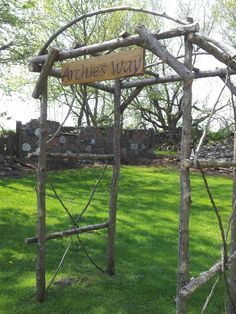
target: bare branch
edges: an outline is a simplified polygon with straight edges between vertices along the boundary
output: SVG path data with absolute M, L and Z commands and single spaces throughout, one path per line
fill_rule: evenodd
M 227 78 L 218 96 L 216 101 L 213 106 L 208 118 L 207 123 L 205 124 L 203 133 L 200 139 L 195 152 L 194 159 L 195 164 L 197 164 L 197 162 L 198 156 L 204 141 L 207 134 L 208 129 L 210 125 L 212 117 L 215 112 L 217 104 L 218 104 L 224 90 L 227 85 L 228 79 L 228 75 Z
M 209 187 L 206 177 L 204 173 L 203 169 L 198 161 L 197 161 L 199 169 L 200 169 L 201 173 L 205 186 L 207 192 L 212 205 L 218 221 L 218 225 L 220 230 L 222 243 L 223 249 L 223 262 L 222 267 L 223 265 L 223 271 L 225 268 L 225 264 L 226 264 L 228 259 L 227 246 L 225 234 L 221 217 L 219 210 L 216 205 L 212 194 Z
M 47 292 L 53 283 L 54 283 L 55 279 L 59 272 L 63 264 L 64 260 L 66 256 L 69 251 L 72 241 L 71 237 L 69 241 L 69 242 L 63 255 L 54 274 L 49 283 L 46 289 Z
M 201 311 L 201 314 L 204 314 L 207 307 L 209 303 L 215 289 L 218 283 L 221 276 L 221 273 L 217 278 L 211 289 L 211 290 L 207 298 Z
M 68 118 L 72 110 L 74 103 L 74 102 L 76 98 L 76 89 L 74 89 L 75 93 L 71 103 L 69 106 L 68 112 L 67 113 L 64 119 L 56 131 L 53 135 L 47 142 L 47 144 L 48 144 L 53 141 L 55 137 L 59 134 L 61 130 Z
M 101 181 L 103 178 L 108 165 L 108 163 L 106 163 L 103 169 L 101 174 L 93 188 L 93 189 L 91 193 L 88 201 L 85 207 L 84 208 L 75 220 L 73 226 L 75 226 L 79 221 L 82 217 L 84 213 L 85 213 L 91 202 L 98 186 Z

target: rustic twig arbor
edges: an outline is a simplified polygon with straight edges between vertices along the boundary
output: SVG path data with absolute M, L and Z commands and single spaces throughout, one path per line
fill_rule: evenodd
M 33 95 L 34 98 L 40 98 L 41 109 L 40 122 L 41 133 L 37 176 L 38 214 L 38 236 L 26 239 L 27 243 L 37 242 L 38 248 L 38 253 L 36 273 L 37 291 L 37 298 L 39 302 L 43 302 L 45 298 L 45 241 L 51 239 L 103 228 L 108 228 L 107 270 L 108 274 L 115 274 L 115 240 L 116 210 L 120 165 L 120 115 L 145 86 L 178 81 L 183 81 L 183 100 L 182 111 L 183 115 L 182 128 L 181 157 L 180 184 L 181 193 L 179 219 L 179 255 L 177 285 L 176 312 L 180 314 L 187 313 L 187 299 L 190 294 L 206 282 L 215 274 L 230 267 L 229 290 L 229 300 L 232 301 L 236 284 L 236 221 L 235 204 L 231 217 L 231 256 L 224 255 L 224 259 L 196 278 L 189 282 L 189 221 L 191 201 L 190 168 L 194 163 L 190 160 L 191 136 L 192 83 L 194 79 L 217 76 L 225 80 L 227 75 L 236 74 L 236 63 L 235 56 L 230 55 L 225 47 L 215 41 L 198 34 L 199 28 L 198 24 L 192 24 L 174 19 L 165 14 L 125 6 L 105 9 L 82 15 L 60 29 L 46 42 L 39 54 L 31 59 L 29 67 L 30 71 L 40 73 Z M 114 50 L 123 47 L 127 47 L 135 45 L 149 50 L 172 68 L 177 74 L 160 77 L 151 77 L 121 82 L 118 78 L 112 87 L 96 82 L 88 82 L 87 84 L 101 90 L 105 91 L 114 95 L 114 156 L 113 174 L 110 197 L 109 220 L 102 224 L 82 227 L 45 235 L 45 219 L 46 211 L 45 198 L 47 131 L 46 123 L 47 117 L 47 82 L 48 76 L 63 78 L 61 70 L 52 67 L 55 61 L 61 61 L 77 57 Z M 137 35 L 130 35 L 100 43 L 64 51 L 53 49 L 47 52 L 49 46 L 57 36 L 71 26 L 86 18 L 96 15 L 124 10 L 140 12 L 168 19 L 178 24 L 178 27 L 164 32 L 152 33 L 142 25 L 136 27 Z M 226 65 L 226 68 L 194 72 L 192 66 L 193 43 Z M 166 49 L 160 40 L 180 36 L 184 36 L 185 49 L 184 62 L 181 62 Z M 202 167 L 210 165 L 212 167 L 222 166 L 220 162 L 198 161 L 194 161 L 195 166 Z M 134 88 L 127 100 L 121 104 L 120 98 L 122 90 Z M 229 301 L 229 314 L 234 313 L 235 304 Z M 235 157 L 233 162 L 224 163 L 224 167 L 236 167 Z M 93 156 L 92 158 L 108 159 L 113 156 Z M 73 155 L 72 158 L 86 158 L 92 156 L 77 156 Z M 235 200 L 236 191 L 233 198 Z

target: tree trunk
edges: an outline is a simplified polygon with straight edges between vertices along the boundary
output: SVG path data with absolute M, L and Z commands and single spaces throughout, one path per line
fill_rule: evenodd
M 110 197 L 109 214 L 108 237 L 107 261 L 107 273 L 112 276 L 115 272 L 115 239 L 116 223 L 117 201 L 118 193 L 118 189 L 120 170 L 120 111 L 121 86 L 119 79 L 118 79 L 115 83 L 114 111 L 114 124 L 113 147 L 114 162 L 113 167 L 113 174 L 111 190 Z
M 187 299 L 180 293 L 182 288 L 188 283 L 189 279 L 189 255 L 188 251 L 189 247 L 189 222 L 191 199 L 190 182 L 189 169 L 185 168 L 182 163 L 186 159 L 190 157 L 191 149 L 190 145 L 191 141 L 191 128 L 192 120 L 191 113 L 192 91 L 192 82 L 184 80 L 183 89 L 183 100 L 182 107 L 183 117 L 182 130 L 181 153 L 181 168 L 180 172 L 181 198 L 180 202 L 179 225 L 179 244 L 177 285 L 176 314 L 183 314 L 187 313 Z M 185 65 L 191 72 L 192 64 L 192 45 L 185 39 Z

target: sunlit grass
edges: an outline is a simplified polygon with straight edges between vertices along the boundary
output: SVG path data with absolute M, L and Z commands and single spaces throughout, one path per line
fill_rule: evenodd
M 174 157 L 175 155 L 175 157 L 179 156 L 179 152 L 178 151 L 170 150 L 160 150 L 157 148 L 156 147 L 155 152 L 156 156 L 170 156 Z
M 129 167 L 122 167 L 117 222 L 116 275 L 112 277 L 99 273 L 87 260 L 78 242 L 75 237 L 59 277 L 72 277 L 78 279 L 74 286 L 62 287 L 55 285 L 49 290 L 45 304 L 37 304 L 35 300 L 35 264 L 36 252 L 35 245 L 24 245 L 24 238 L 32 236 L 36 233 L 36 211 L 35 178 L 31 176 L 15 180 L 7 178 L 0 181 L 0 229 L 1 235 L 0 250 L 0 313 L 88 313 L 95 314 L 105 313 L 109 314 L 126 313 L 157 313 L 164 314 L 175 313 L 175 306 L 174 302 L 176 285 L 179 195 L 179 171 L 165 168 Z M 193 173 L 192 178 L 192 204 L 190 226 L 190 273 L 191 277 L 207 269 L 220 258 L 220 234 L 215 216 L 209 201 L 200 175 Z M 85 206 L 93 186 L 101 172 L 101 168 L 89 168 L 85 169 L 50 172 L 47 181 L 52 183 L 67 207 L 75 217 Z M 109 192 L 111 179 L 111 167 L 106 173 L 88 210 L 81 221 L 81 225 L 104 222 L 108 219 Z M 230 212 L 232 183 L 230 178 L 210 177 L 209 182 L 225 226 Z M 70 228 L 70 221 L 48 185 L 47 194 L 47 232 L 58 231 Z M 106 259 L 106 231 L 103 230 L 80 236 L 96 262 L 105 269 Z M 50 280 L 65 249 L 69 239 L 48 241 L 47 246 L 47 280 Z M 189 313 L 199 313 L 202 305 L 211 287 L 212 282 L 197 291 L 189 300 Z M 223 284 L 220 283 L 206 313 L 224 313 L 224 299 Z

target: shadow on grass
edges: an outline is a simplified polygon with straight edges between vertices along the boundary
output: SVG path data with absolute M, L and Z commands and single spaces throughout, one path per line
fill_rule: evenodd
M 26 200 L 20 207 L 21 199 L 15 200 L 15 204 L 19 203 L 19 208 L 3 205 L 0 212 L 1 235 L 2 239 L 0 261 L 1 265 L 0 274 L 1 278 L 0 285 L 0 312 L 7 313 L 113 313 L 139 313 L 175 313 L 174 299 L 176 282 L 178 227 L 179 187 L 178 172 L 152 168 L 122 167 L 120 193 L 118 207 L 116 245 L 116 275 L 111 277 L 99 273 L 87 260 L 79 244 L 75 238 L 61 271 L 59 277 L 75 277 L 79 281 L 73 286 L 67 287 L 53 286 L 49 291 L 46 302 L 40 305 L 35 302 L 35 267 L 36 245 L 24 245 L 24 238 L 35 235 L 35 209 L 31 208 L 32 200 L 27 192 Z M 214 220 L 214 216 L 208 208 L 208 204 L 198 176 L 194 176 L 192 181 L 195 185 L 191 221 L 190 245 L 191 253 L 191 273 L 195 275 L 211 266 L 218 258 L 220 239 L 217 234 L 218 230 Z M 57 172 L 49 172 L 49 178 L 74 215 L 80 212 L 87 200 L 95 183 L 101 172 L 100 167 L 73 171 Z M 89 208 L 81 221 L 81 225 L 107 221 L 111 172 L 109 168 Z M 106 264 L 106 229 L 80 236 L 96 262 L 104 268 Z M 48 232 L 59 231 L 69 229 L 70 225 L 68 218 L 59 204 L 52 196 L 51 190 L 48 200 Z M 49 280 L 57 266 L 69 239 L 47 241 L 47 280 Z M 26 178 L 15 182 L 8 182 L 4 188 L 8 193 L 32 190 L 32 198 L 35 198 L 33 178 Z M 191 297 L 189 304 L 189 313 L 198 313 L 210 287 L 210 283 Z M 220 313 L 224 306 L 221 285 L 209 309 L 209 313 Z M 217 183 L 218 188 L 225 190 L 225 185 Z M 230 184 L 226 185 L 228 194 Z M 222 205 L 228 206 L 224 199 Z

